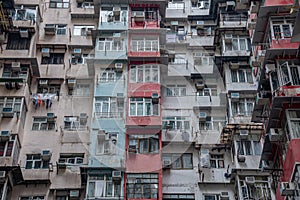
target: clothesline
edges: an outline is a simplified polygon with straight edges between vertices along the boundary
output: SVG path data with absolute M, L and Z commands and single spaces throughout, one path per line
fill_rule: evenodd
M 33 105 L 35 106 L 35 110 L 36 109 L 41 106 L 45 105 L 46 107 L 46 109 L 51 107 L 52 106 L 52 102 L 56 95 L 57 94 L 50 93 L 46 93 L 44 94 L 33 94 L 32 97 Z

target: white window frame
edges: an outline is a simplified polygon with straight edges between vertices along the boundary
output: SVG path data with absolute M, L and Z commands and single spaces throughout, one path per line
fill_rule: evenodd
M 68 8 L 70 7 L 70 0 L 50 0 L 49 4 L 49 8 L 57 8 L 55 9 L 60 8 L 65 8 L 63 9 Z M 51 4 L 54 5 L 56 6 L 51 6 Z
M 15 145 L 17 144 L 16 140 L 16 136 L 14 134 L 12 137 L 11 135 L 9 140 L 5 142 L 5 146 L 3 148 L 3 155 L 1 156 L 0 157 L 10 157 L 14 156 L 14 154 L 15 148 L 19 148 Z M 10 150 L 11 151 L 10 155 L 11 156 L 7 155 L 8 150 Z M 9 147 L 9 143 L 13 143 L 13 146 L 11 147 Z
M 153 104 L 151 98 L 130 98 L 129 101 L 129 116 L 159 116 L 160 114 L 159 108 L 158 104 Z M 146 113 L 147 109 L 147 105 L 150 106 L 150 113 L 148 114 Z M 156 106 L 157 113 L 154 113 L 154 106 Z M 142 113 L 139 114 L 140 109 L 141 107 L 139 106 L 142 106 Z M 134 113 L 130 112 L 133 111 Z
M 166 88 L 166 96 L 170 97 L 175 96 L 187 96 L 186 91 L 187 93 L 187 89 L 186 85 L 167 85 Z
M 160 82 L 160 69 L 159 65 L 156 65 L 147 64 L 143 65 L 131 65 L 130 68 L 130 82 L 133 83 L 143 83 L 147 82 L 158 83 Z
M 90 91 L 91 87 L 89 83 L 81 83 L 78 81 L 77 80 L 75 88 L 73 90 L 72 95 L 75 96 L 90 96 Z
M 86 36 L 87 31 L 94 29 L 94 26 L 92 25 L 74 25 L 73 30 L 73 35 L 76 36 Z
M 231 69 L 230 72 L 231 72 L 230 76 L 231 74 L 231 82 L 234 83 L 253 83 L 253 77 L 251 69 L 239 69 L 235 70 Z M 242 73 L 245 81 L 240 80 L 241 76 L 240 78 L 240 73 Z M 234 81 L 233 76 L 234 74 L 232 73 L 236 73 L 236 80 L 238 81 Z M 249 72 L 251 76 L 249 78 Z
M 163 124 L 162 129 L 166 129 L 167 124 L 173 126 L 169 129 L 171 130 L 190 130 L 191 125 L 190 124 L 191 122 L 190 117 L 173 116 L 168 116 L 170 117 L 163 117 L 162 124 Z
M 143 38 L 145 39 L 133 39 L 131 40 L 131 44 L 130 51 L 133 52 L 158 52 L 159 50 L 159 39 L 149 39 Z
M 108 69 L 104 69 L 99 76 L 99 81 L 104 83 L 107 82 L 115 82 L 121 79 L 122 75 L 122 72 L 119 72 L 114 69 L 110 68 L 106 68 Z
M 182 0 L 178 1 L 174 1 L 174 0 L 172 2 L 172 0 L 168 2 L 167 10 L 168 9 L 182 9 L 180 10 L 185 9 L 185 5 L 183 1 Z
M 210 154 L 210 164 L 211 168 L 222 168 L 223 170 L 225 167 L 225 161 L 224 154 Z M 212 166 L 212 162 L 216 163 L 215 164 L 215 166 L 214 167 Z M 223 164 L 220 164 L 221 163 Z
M 87 198 L 93 198 L 112 197 L 119 197 L 121 194 L 121 183 L 119 182 L 112 181 L 112 177 L 104 177 L 107 179 L 101 179 L 94 177 L 96 178 L 90 178 L 89 182 L 88 180 L 87 191 Z M 89 192 L 90 190 L 91 184 L 94 184 L 94 195 L 92 195 L 90 196 Z M 109 183 L 111 186 L 111 195 L 107 194 L 107 189 Z M 116 188 L 119 187 L 120 191 L 119 190 L 120 194 L 116 194 Z M 117 186 L 118 184 L 119 186 Z
M 24 7 L 22 10 L 21 7 L 15 9 L 15 11 L 12 17 L 14 21 L 15 20 L 30 20 L 35 21 L 36 19 L 36 11 L 35 9 L 27 8 L 24 5 Z M 25 12 L 25 14 L 23 15 L 18 15 L 18 12 Z
M 272 18 L 270 23 L 271 29 L 272 39 L 282 39 L 291 38 L 292 36 L 294 26 L 294 22 L 295 23 L 293 19 L 289 19 L 282 17 L 284 18 L 278 19 L 280 18 Z M 285 35 L 284 28 L 282 27 L 287 26 L 289 27 L 289 35 Z M 280 29 L 279 32 L 275 32 L 274 27 L 276 26 Z
M 235 37 L 234 35 L 230 41 L 224 41 L 224 50 L 225 52 L 230 51 L 249 51 L 249 50 L 251 46 L 249 46 L 248 40 L 249 38 L 245 36 L 241 36 L 235 35 Z M 242 40 L 245 41 L 245 49 L 242 49 L 241 46 L 241 42 Z M 236 47 L 238 48 L 236 49 L 234 49 L 234 41 L 238 42 L 237 43 Z M 232 46 L 231 47 L 231 49 L 227 49 L 230 47 L 228 45 Z
M 23 105 L 23 98 L 21 97 L 0 97 L 0 112 L 2 112 L 2 110 L 4 107 L 7 108 L 12 108 L 13 112 L 21 112 Z
M 255 99 L 247 98 L 240 98 L 239 101 L 232 101 L 231 99 L 231 107 L 232 115 L 235 116 L 251 116 L 254 108 Z M 252 105 L 252 110 L 247 110 L 249 109 L 248 105 L 250 106 L 251 103 Z M 237 112 L 235 114 L 234 110 L 234 106 L 235 107 L 237 108 Z M 242 111 L 241 106 L 245 107 L 244 108 L 244 112 Z
M 300 77 L 299 79 L 300 71 L 300 66 L 295 64 L 291 61 L 287 61 L 283 63 L 282 64 L 278 63 L 279 67 L 277 69 L 277 75 L 279 75 L 280 86 L 281 85 L 286 85 L 290 83 L 292 85 L 300 85 Z M 296 69 L 296 71 L 292 71 L 292 69 Z M 293 72 L 299 74 L 292 74 Z M 285 69 L 287 70 L 284 70 Z
M 260 143 L 260 141 L 246 140 L 236 140 L 235 143 L 236 154 L 238 155 L 249 156 L 257 156 L 261 155 L 262 151 L 262 147 Z M 249 149 L 247 148 L 246 143 L 250 144 Z M 240 143 L 243 149 L 242 150 L 238 149 L 241 147 L 239 145 Z M 260 152 L 257 152 L 258 151 Z
M 118 103 L 117 98 L 113 97 L 106 97 L 102 96 L 104 97 L 95 97 L 95 104 L 94 102 L 95 110 L 95 116 L 101 118 L 115 118 L 122 117 L 122 112 L 124 108 L 123 101 L 119 102 Z M 104 109 L 107 108 L 107 110 Z
M 201 90 L 198 90 L 197 92 L 197 96 L 218 96 L 217 89 L 218 88 L 205 88 Z
M 55 127 L 55 122 L 49 122 L 47 121 L 47 117 L 33 117 L 32 127 L 32 131 L 48 131 L 55 130 L 56 126 Z M 38 127 L 35 127 L 35 125 L 38 125 Z M 44 128 L 45 125 L 45 129 L 41 129 Z
M 98 51 L 125 51 L 125 40 L 122 38 L 114 38 L 110 37 L 112 38 L 99 38 L 98 41 Z M 117 44 L 116 46 L 114 45 Z
M 41 195 L 42 196 L 36 195 L 38 196 L 23 196 L 19 197 L 19 200 L 45 200 L 45 196 Z
M 290 109 L 286 111 L 287 120 L 289 131 L 289 135 L 291 139 L 300 138 L 300 132 L 297 131 L 300 131 L 300 118 L 299 118 L 296 116 L 292 116 L 292 112 L 294 112 L 299 113 L 300 111 L 300 110 L 294 109 Z
M 72 131 L 85 130 L 87 127 L 87 121 L 85 120 L 81 120 L 79 116 L 65 116 L 64 119 L 64 130 L 68 131 Z M 66 123 L 70 123 L 71 124 L 67 126 Z
M 42 159 L 41 154 L 26 154 L 25 167 L 25 169 L 48 169 L 49 165 L 49 161 L 45 160 Z M 36 162 L 40 162 L 40 166 L 39 168 L 35 168 L 35 164 Z M 27 168 L 27 162 L 32 162 L 31 167 L 32 168 Z M 39 156 L 39 158 L 32 158 L 35 156 Z M 28 159 L 28 155 L 29 156 L 33 157 L 30 159 Z

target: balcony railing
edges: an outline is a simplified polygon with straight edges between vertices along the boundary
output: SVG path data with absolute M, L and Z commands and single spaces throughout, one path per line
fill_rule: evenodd
M 122 112 L 94 112 L 95 119 L 96 118 L 122 118 L 123 114 Z

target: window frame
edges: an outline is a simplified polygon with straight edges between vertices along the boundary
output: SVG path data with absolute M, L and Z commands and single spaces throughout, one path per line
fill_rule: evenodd
M 136 116 L 136 117 L 155 116 L 160 116 L 160 112 L 158 104 L 153 104 L 152 102 L 152 98 L 130 98 L 129 101 L 129 116 L 132 117 Z M 150 110 L 147 110 L 147 108 L 149 109 L 150 107 Z M 142 111 L 142 113 L 139 112 Z M 146 112 L 148 111 L 149 113 Z M 141 109 L 143 110 L 140 110 Z
M 43 160 L 41 156 L 41 154 L 26 154 L 25 169 L 48 169 L 49 167 L 49 160 Z M 31 164 L 30 165 L 27 163 L 31 162 Z
M 159 50 L 159 39 L 148 39 L 144 38 L 142 39 L 132 39 L 130 44 L 130 51 L 133 52 L 158 52 Z
M 131 65 L 130 68 L 130 83 L 160 83 L 160 68 L 158 64 L 145 64 L 143 65 Z
M 249 38 L 245 36 L 233 35 L 231 40 L 224 40 L 224 50 L 225 52 L 236 51 L 250 51 L 251 49 L 251 45 L 249 43 Z M 242 48 L 242 44 L 241 41 L 244 41 L 245 47 L 246 48 Z
M 236 141 L 235 142 L 235 146 L 237 155 L 248 156 L 260 156 L 262 152 L 262 147 L 260 143 L 260 141 L 246 140 L 238 140 Z M 239 147 L 242 146 L 242 149 Z M 246 144 L 247 142 L 247 146 Z
M 70 0 L 50 0 L 49 4 L 49 8 L 54 8 L 58 9 L 56 8 L 62 9 L 66 9 L 70 7 Z
M 254 108 L 255 100 L 256 99 L 246 98 L 241 98 L 237 101 L 232 101 L 231 99 L 231 107 L 232 115 L 235 116 L 251 116 Z M 252 108 L 252 110 L 248 110 Z
M 93 25 L 74 25 L 73 28 L 73 35 L 76 36 L 87 36 L 87 31 L 92 30 L 96 27 Z
M 169 97 L 187 96 L 187 86 L 185 85 L 167 85 L 166 88 L 166 96 Z
M 98 96 L 100 97 L 95 97 L 94 108 L 95 106 L 95 114 L 97 117 L 104 118 L 114 118 L 123 117 L 124 103 L 123 101 L 117 101 L 119 100 L 115 97 L 110 97 Z M 107 111 L 106 109 L 107 107 Z
M 158 154 L 160 150 L 159 143 L 159 138 L 158 134 L 152 135 L 146 135 L 142 134 L 144 135 L 129 135 L 128 138 L 128 142 L 129 146 L 136 146 L 136 152 L 134 153 L 141 154 Z M 144 147 L 146 146 L 147 148 Z
M 12 136 L 11 135 L 8 141 L 1 141 L 0 144 L 0 157 L 12 157 L 14 154 L 15 148 L 19 148 L 15 145 L 17 145 L 17 140 L 15 135 Z
M 110 52 L 115 51 L 119 52 L 120 51 L 125 51 L 125 42 L 124 38 L 120 38 L 109 37 L 105 38 L 98 38 L 98 51 L 108 51 Z M 116 46 L 114 45 L 117 44 Z
M 64 58 L 65 60 L 65 53 L 50 53 L 49 56 L 46 56 L 42 55 L 41 58 L 41 64 L 44 65 L 50 65 L 48 64 L 55 65 L 64 65 L 65 63 Z
M 213 168 L 217 168 L 221 169 L 219 168 L 224 169 L 225 167 L 225 161 L 224 154 L 210 154 L 210 167 Z
M 253 83 L 253 77 L 251 69 L 239 69 L 235 70 L 231 69 L 230 72 L 231 72 L 230 76 L 231 74 L 231 82 L 234 83 Z M 241 74 L 244 77 L 242 78 L 241 79 Z
M 194 166 L 193 159 L 193 153 L 164 153 L 162 156 L 162 160 L 171 160 L 171 162 L 170 169 L 175 170 L 193 170 Z M 186 161 L 184 159 L 186 156 L 188 160 L 189 158 L 189 163 L 186 163 Z
M 168 124 L 172 126 L 171 127 L 169 130 L 190 130 L 191 126 L 191 121 L 190 117 L 178 116 L 169 116 L 167 117 L 163 117 L 162 122 L 162 129 L 167 129 L 167 126 Z
M 56 129 L 56 123 L 55 121 L 51 122 L 48 121 L 46 117 L 41 116 L 41 117 L 34 116 L 33 118 L 32 125 L 32 129 L 30 130 L 35 131 L 52 131 Z M 38 127 L 35 126 L 39 125 L 38 126 Z M 40 121 L 37 121 L 38 120 Z
M 87 122 L 86 118 L 83 119 L 78 116 L 64 116 L 64 125 L 63 129 L 66 131 L 83 131 L 87 129 Z

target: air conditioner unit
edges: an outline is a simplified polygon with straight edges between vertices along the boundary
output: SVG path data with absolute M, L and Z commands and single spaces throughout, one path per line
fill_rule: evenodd
M 204 87 L 204 82 L 203 81 L 199 81 L 195 83 L 195 86 L 197 90 L 201 90 L 204 89 L 205 85 Z
M 53 113 L 47 113 L 47 121 L 50 122 L 54 122 L 55 120 L 55 114 Z
M 229 64 L 230 68 L 230 69 L 234 70 L 239 69 L 240 63 L 238 62 L 230 62 L 230 66 Z
M 283 137 L 283 130 L 281 129 L 275 128 L 271 128 L 269 132 L 269 138 L 271 142 L 277 142 L 282 141 Z
M 75 48 L 74 50 L 73 48 L 73 53 L 77 58 L 79 56 L 80 58 L 81 54 L 81 49 L 79 48 Z
M 248 130 L 240 130 L 239 133 L 240 134 L 240 138 L 245 139 L 247 139 L 249 132 Z
M 238 92 L 232 92 L 231 95 L 231 101 L 239 101 L 239 99 L 240 97 Z
M 12 62 L 12 65 L 11 66 L 13 70 L 18 70 L 19 72 L 20 68 L 20 62 Z
M 39 85 L 42 86 L 47 86 L 48 84 L 48 80 L 46 79 L 43 79 L 39 80 Z
M 55 24 L 46 24 L 44 28 L 45 34 L 48 35 L 55 35 L 56 31 L 56 27 Z
M 145 13 L 142 11 L 133 11 L 132 13 L 132 17 L 133 16 L 135 21 L 138 22 L 143 22 L 145 19 Z
M 121 7 L 113 7 L 113 11 L 116 12 L 121 11 Z
M 13 108 L 9 107 L 3 107 L 2 112 L 2 116 L 5 117 L 9 117 L 10 118 L 14 116 Z
M 69 193 L 70 198 L 78 198 L 79 196 L 79 190 L 70 190 L 70 195 Z
M 245 182 L 248 184 L 254 184 L 255 182 L 255 177 L 253 176 L 249 176 L 245 177 Z
M 76 83 L 76 79 L 68 79 L 67 82 L 68 87 L 71 88 L 75 87 Z
M 165 169 L 170 169 L 172 164 L 172 161 L 169 159 L 165 159 L 167 160 L 163 160 L 162 163 L 162 167 Z
M 204 21 L 196 21 L 196 24 L 199 25 L 204 25 Z
M 44 160 L 50 160 L 51 156 L 51 151 L 49 150 L 43 150 L 41 154 L 41 158 Z
M 229 193 L 227 192 L 221 192 L 220 195 L 220 199 L 223 200 L 229 200 L 230 198 L 229 197 Z
M 199 115 L 199 121 L 206 121 L 207 114 L 205 113 L 207 112 L 200 112 Z
M 118 69 L 122 70 L 123 68 L 123 63 L 115 63 L 115 68 Z
M 294 195 L 295 189 L 295 184 L 291 182 L 281 182 L 280 185 L 280 192 L 281 196 L 290 196 Z
M 115 141 L 115 143 L 118 139 L 118 133 L 109 133 L 109 136 L 110 140 Z
M 41 53 L 42 51 L 42 56 L 45 57 L 49 57 L 50 55 L 50 49 L 48 48 L 42 48 Z
M 19 31 L 21 39 L 22 38 L 28 38 L 29 36 L 29 34 L 28 29 L 20 29 Z
M 0 138 L 1 136 L 0 141 L 8 141 L 10 137 L 10 132 L 6 130 L 2 131 L 1 131 L 0 135 L 1 133 Z
M 233 37 L 232 38 L 232 34 L 225 34 L 224 36 L 225 42 L 231 42 Z
M 120 181 L 122 177 L 122 175 L 121 171 L 112 171 L 112 179 L 116 181 Z

